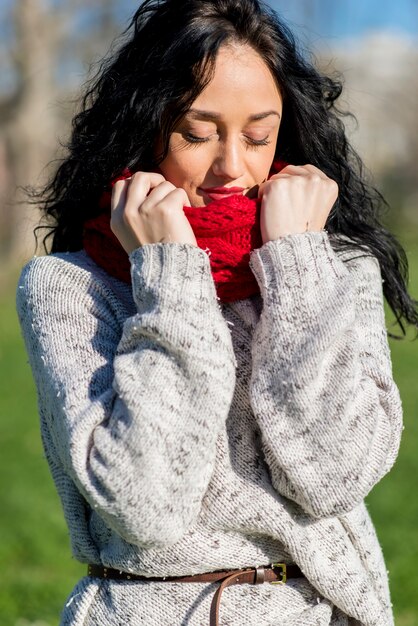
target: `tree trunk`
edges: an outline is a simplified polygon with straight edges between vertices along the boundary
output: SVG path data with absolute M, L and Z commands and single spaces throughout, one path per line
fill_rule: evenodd
M 11 211 L 9 225 L 9 240 L 6 246 L 6 257 L 12 258 L 19 263 L 25 262 L 34 252 L 34 242 L 33 231 L 39 220 L 39 213 L 35 207 L 30 204 L 22 188 L 28 185 L 36 185 L 45 181 L 45 166 L 53 153 L 53 147 L 56 143 L 57 125 L 57 116 L 51 103 L 57 97 L 54 82 L 54 68 L 57 50 L 57 37 L 46 6 L 43 0 L 16 0 L 14 11 L 14 17 L 16 37 L 16 49 L 14 60 L 18 84 L 16 93 L 10 102 L 11 118 L 4 132 L 5 142 L 10 171 L 8 190 L 6 197 L 6 209 Z

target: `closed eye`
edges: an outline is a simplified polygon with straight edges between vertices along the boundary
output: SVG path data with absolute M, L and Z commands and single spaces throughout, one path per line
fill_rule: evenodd
M 204 143 L 210 140 L 210 137 L 208 137 L 204 138 L 195 136 L 189 133 L 186 133 L 184 136 L 186 140 L 190 143 Z
M 211 137 L 200 137 L 193 135 L 187 132 L 184 136 L 187 142 L 195 144 L 198 143 L 205 143 L 209 141 Z M 264 138 L 259 140 L 246 136 L 246 140 L 250 145 L 255 146 L 264 146 L 269 144 L 272 142 L 268 138 L 268 136 Z

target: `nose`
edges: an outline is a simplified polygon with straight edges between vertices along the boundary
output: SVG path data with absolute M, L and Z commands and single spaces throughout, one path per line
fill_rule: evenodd
M 215 176 L 226 181 L 231 180 L 236 180 L 243 176 L 245 168 L 244 167 L 244 156 L 245 146 L 243 146 L 238 138 L 231 137 L 219 142 L 219 150 L 213 162 L 212 169 Z

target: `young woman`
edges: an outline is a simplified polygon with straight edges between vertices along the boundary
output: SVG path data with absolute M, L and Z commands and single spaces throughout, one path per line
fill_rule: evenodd
M 45 214 L 53 218 L 51 254 L 32 259 L 23 270 L 17 292 L 17 308 L 38 391 L 43 443 L 70 531 L 73 555 L 89 566 L 66 603 L 60 624 L 81 626 L 242 624 L 302 626 L 393 625 L 386 566 L 363 498 L 391 468 L 397 456 L 402 428 L 401 402 L 392 374 L 383 307 L 383 292 L 399 321 L 418 325 L 416 305 L 405 289 L 406 262 L 402 249 L 378 221 L 379 195 L 364 184 L 360 160 L 348 144 L 335 105 L 341 86 L 320 74 L 298 53 L 291 33 L 272 11 L 256 0 L 146 0 L 136 13 L 122 45 L 102 65 L 74 122 L 69 152 L 42 196 Z

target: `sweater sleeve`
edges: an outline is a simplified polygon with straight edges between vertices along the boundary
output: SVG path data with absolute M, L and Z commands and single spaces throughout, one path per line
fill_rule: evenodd
M 17 309 L 38 392 L 40 411 L 54 449 L 48 456 L 61 463 L 87 501 L 113 530 L 129 542 L 144 547 L 164 547 L 178 541 L 197 518 L 214 467 L 217 437 L 228 414 L 235 384 L 235 362 L 230 333 L 219 307 L 207 254 L 194 246 L 183 244 L 147 244 L 131 253 L 132 287 L 137 313 L 124 320 L 123 330 L 115 312 L 120 303 L 105 286 L 87 272 L 61 259 L 49 257 L 35 258 L 23 269 L 17 291 Z
M 360 252 L 350 253 L 356 258 L 344 263 L 333 249 L 327 233 L 323 231 L 292 235 L 267 243 L 252 253 L 250 264 L 262 291 L 263 309 L 253 337 L 252 351 L 253 363 L 250 391 L 252 407 L 261 431 L 263 449 L 274 486 L 279 493 L 296 502 L 307 512 L 317 518 L 343 513 L 355 508 L 392 466 L 398 453 L 402 428 L 402 411 L 400 397 L 392 376 L 392 367 L 385 325 L 381 276 L 377 259 Z

